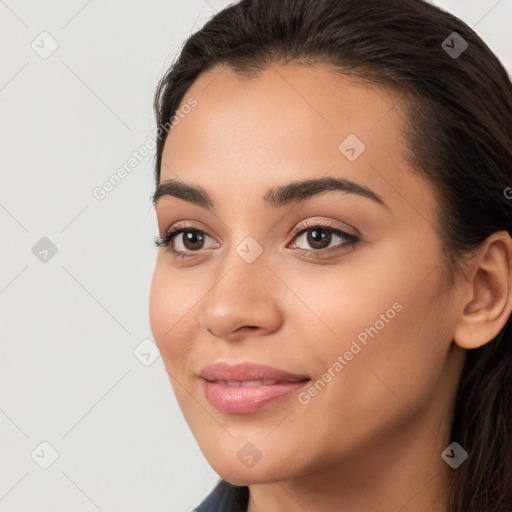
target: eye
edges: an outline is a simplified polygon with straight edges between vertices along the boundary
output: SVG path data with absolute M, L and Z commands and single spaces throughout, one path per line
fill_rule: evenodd
M 354 247 L 361 241 L 357 236 L 348 233 L 329 223 L 316 223 L 310 224 L 306 222 L 297 228 L 292 235 L 292 248 L 302 254 L 309 256 L 319 257 L 333 252 L 344 251 Z M 155 246 L 160 247 L 166 247 L 174 258 L 183 258 L 195 256 L 199 251 L 216 248 L 221 245 L 203 231 L 191 225 L 177 225 L 168 230 L 166 234 L 155 238 Z M 209 248 L 205 245 L 208 239 L 212 241 Z M 299 246 L 306 244 L 312 249 L 306 249 Z M 334 246 L 330 247 L 331 243 L 338 241 Z
M 193 226 L 174 226 L 163 236 L 155 237 L 155 245 L 158 247 L 167 247 L 173 256 L 183 258 L 195 255 L 192 253 L 205 249 L 205 240 L 212 238 L 203 231 L 198 229 Z M 221 244 L 212 239 L 213 243 L 213 247 L 217 247 Z
M 331 224 L 324 224 L 320 223 L 310 224 L 306 223 L 306 227 L 302 226 L 298 228 L 294 235 L 292 240 L 296 240 L 292 245 L 293 248 L 302 254 L 310 256 L 322 256 L 333 252 L 344 251 L 350 248 L 354 248 L 361 240 L 354 235 L 348 233 Z M 310 249 L 300 247 L 300 245 L 309 245 Z M 334 245 L 330 247 L 332 242 L 339 242 Z

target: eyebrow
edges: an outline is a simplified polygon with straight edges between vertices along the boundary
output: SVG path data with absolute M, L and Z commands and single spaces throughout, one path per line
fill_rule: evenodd
M 324 177 L 325 178 L 310 179 L 292 182 L 288 184 L 268 189 L 263 198 L 266 204 L 272 207 L 278 207 L 305 200 L 322 193 L 330 191 L 339 191 L 367 198 L 389 209 L 382 197 L 369 188 L 365 186 L 344 178 Z M 200 186 L 187 184 L 179 180 L 171 179 L 162 182 L 157 187 L 153 195 L 153 202 L 155 206 L 160 198 L 167 196 L 175 197 L 212 211 L 215 209 L 215 203 L 210 194 Z

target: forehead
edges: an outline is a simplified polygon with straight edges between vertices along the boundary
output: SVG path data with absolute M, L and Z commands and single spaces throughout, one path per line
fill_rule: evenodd
M 405 158 L 405 143 L 402 133 L 404 113 L 399 96 L 356 78 L 344 76 L 323 65 L 273 64 L 250 78 L 244 78 L 229 68 L 217 66 L 199 76 L 184 96 L 182 106 L 193 97 L 198 104 L 174 126 L 167 137 L 162 157 L 161 181 L 175 177 L 187 182 L 202 185 L 220 198 L 223 189 L 237 187 L 240 206 L 248 204 L 254 194 L 262 195 L 269 185 L 285 184 L 292 180 L 329 176 L 340 176 L 370 186 L 390 204 L 400 208 L 400 202 L 417 203 L 424 215 L 431 216 L 433 203 L 429 184 L 414 172 Z
M 199 103 L 187 120 L 174 128 L 171 133 L 178 136 L 188 128 L 200 139 L 217 147 L 231 143 L 253 142 L 265 145 L 265 149 L 277 150 L 276 140 L 289 146 L 294 142 L 324 140 L 323 149 L 350 133 L 355 133 L 368 144 L 372 144 L 373 139 L 384 134 L 391 139 L 398 139 L 400 135 L 400 112 L 396 105 L 396 99 L 390 93 L 355 78 L 349 78 L 333 71 L 325 65 L 309 66 L 288 64 L 268 66 L 250 78 L 243 77 L 229 68 L 218 66 L 199 76 L 182 100 L 182 105 L 192 96 Z M 386 116 L 385 130 L 374 130 Z

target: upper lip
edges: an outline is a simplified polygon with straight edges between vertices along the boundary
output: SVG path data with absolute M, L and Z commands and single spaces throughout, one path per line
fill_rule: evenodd
M 234 365 L 230 365 L 218 362 L 207 366 L 200 371 L 199 376 L 209 381 L 220 381 L 237 382 L 261 380 L 268 380 L 294 382 L 305 380 L 309 380 L 309 376 L 302 374 L 296 374 L 268 366 L 264 365 L 255 364 L 247 362 Z

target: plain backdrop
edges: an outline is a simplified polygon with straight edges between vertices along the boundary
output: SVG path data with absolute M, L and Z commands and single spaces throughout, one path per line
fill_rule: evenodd
M 99 200 L 93 193 L 142 146 L 155 126 L 152 109 L 155 86 L 180 49 L 184 40 L 230 0 L 155 0 L 151 2 L 99 0 L 44 1 L 0 0 L 0 138 L 1 142 L 0 217 L 1 254 L 0 277 L 0 512 L 115 512 L 185 512 L 200 503 L 218 479 L 200 451 L 178 407 L 169 380 L 152 339 L 148 314 L 149 291 L 156 251 L 152 241 L 158 228 L 150 199 L 153 189 L 153 152 L 138 163 L 116 187 Z M 457 15 L 476 30 L 511 72 L 512 68 L 512 0 L 445 0 L 433 2 Z

